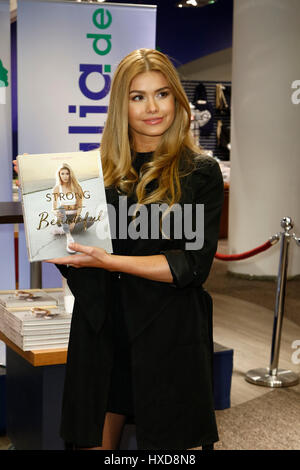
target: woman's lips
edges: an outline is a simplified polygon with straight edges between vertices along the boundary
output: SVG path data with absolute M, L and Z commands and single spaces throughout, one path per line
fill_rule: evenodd
M 155 125 L 160 124 L 163 120 L 163 118 L 151 118 L 153 119 L 149 119 L 142 121 L 145 123 L 149 125 Z

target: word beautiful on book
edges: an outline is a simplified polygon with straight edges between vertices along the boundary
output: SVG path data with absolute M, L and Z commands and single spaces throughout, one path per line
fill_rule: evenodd
M 90 215 L 88 211 L 83 218 L 79 215 L 80 216 L 75 216 L 69 219 L 64 222 L 68 225 L 70 225 L 78 223 L 82 223 L 85 230 L 87 229 L 88 225 L 88 221 L 97 222 L 101 221 L 103 216 L 103 210 L 101 210 L 96 218 L 91 216 Z M 39 223 L 37 229 L 38 230 L 44 229 L 48 227 L 50 225 L 56 225 L 61 226 L 59 219 L 55 218 L 53 218 L 49 220 L 49 213 L 45 211 L 39 214 Z
M 18 156 L 19 175 L 26 240 L 29 261 L 34 262 L 65 256 L 75 252 L 68 246 L 74 242 L 86 245 L 103 247 L 107 252 L 112 252 L 111 236 L 104 183 L 99 149 L 88 152 L 78 152 L 26 155 Z

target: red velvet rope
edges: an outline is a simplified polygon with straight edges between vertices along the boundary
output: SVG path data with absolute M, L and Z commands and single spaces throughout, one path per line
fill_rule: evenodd
M 232 261 L 244 259 L 248 258 L 266 250 L 272 246 L 272 244 L 270 240 L 267 241 L 267 242 L 257 247 L 256 248 L 246 252 L 238 254 L 234 254 L 228 255 L 217 253 L 215 254 L 215 258 L 216 258 L 220 260 Z

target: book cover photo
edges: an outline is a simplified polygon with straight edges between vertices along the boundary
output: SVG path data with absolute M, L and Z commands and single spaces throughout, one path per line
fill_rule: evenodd
M 107 252 L 112 253 L 112 246 L 103 176 L 99 149 L 87 152 L 78 152 L 26 155 L 17 156 L 19 171 L 19 175 L 28 257 L 30 262 L 41 261 L 66 256 L 76 253 L 68 246 L 73 242 L 89 246 L 96 246 L 104 248 Z

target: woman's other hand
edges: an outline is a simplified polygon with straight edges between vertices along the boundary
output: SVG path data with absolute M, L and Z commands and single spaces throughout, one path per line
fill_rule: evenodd
M 13 169 L 17 174 L 19 173 L 18 164 L 17 160 L 13 160 Z M 20 183 L 19 180 L 16 180 L 15 182 L 18 187 L 20 187 Z M 28 155 L 28 153 L 24 153 L 23 155 Z
M 13 160 L 13 168 L 16 173 L 18 173 L 18 164 L 17 160 Z

